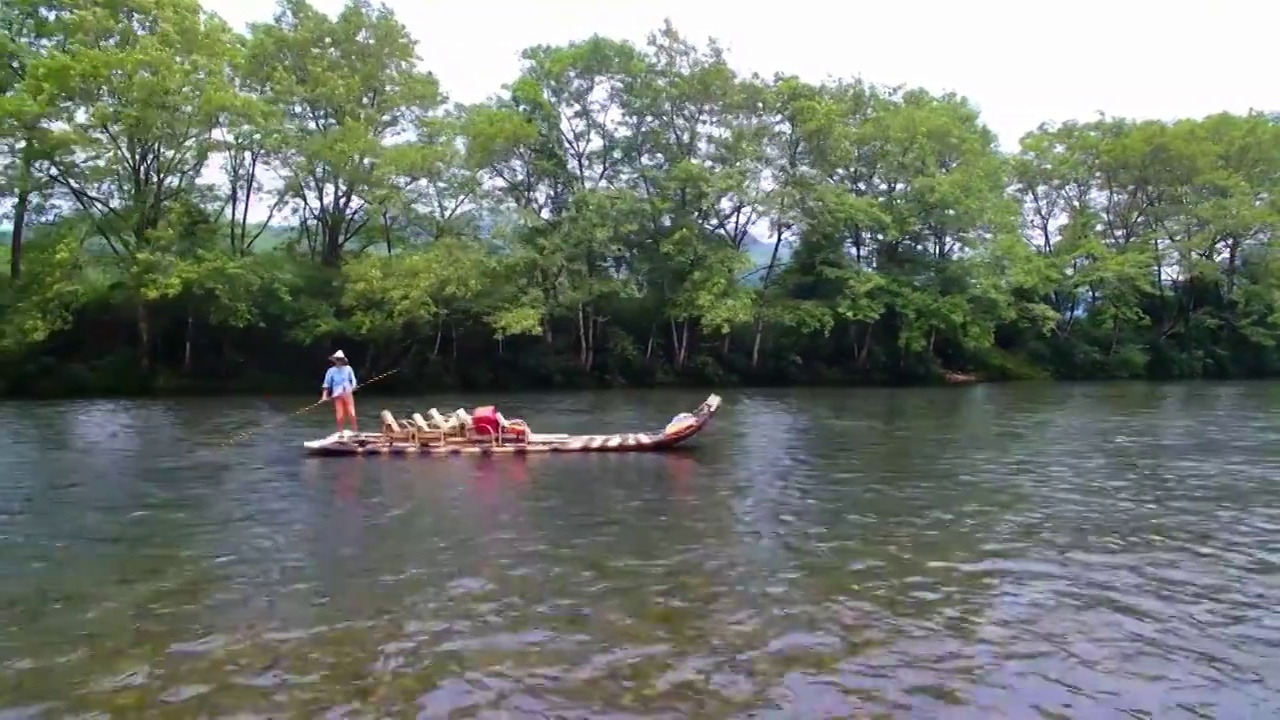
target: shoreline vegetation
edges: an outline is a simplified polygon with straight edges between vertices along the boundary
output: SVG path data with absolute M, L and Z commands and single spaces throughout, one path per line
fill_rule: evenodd
M 355 1 L 331 18 L 301 0 L 282 1 L 274 19 L 238 32 L 191 0 L 10 0 L 0 6 L 0 207 L 6 227 L 0 281 L 0 395 L 32 397 L 314 391 L 329 351 L 344 348 L 362 378 L 400 368 L 377 392 L 679 386 L 953 384 L 978 380 L 1262 378 L 1280 374 L 1280 114 L 1260 112 L 1164 122 L 1103 118 L 1042 125 L 1006 154 L 965 97 L 852 79 L 813 84 L 785 74 L 746 77 L 731 70 L 716 42 L 694 43 L 666 24 L 640 46 L 601 37 L 525 50 L 520 74 L 477 106 L 453 103 L 417 57 L 414 40 L 390 10 Z

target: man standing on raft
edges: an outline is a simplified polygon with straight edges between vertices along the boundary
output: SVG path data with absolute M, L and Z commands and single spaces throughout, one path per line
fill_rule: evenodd
M 349 418 L 352 431 L 358 433 L 358 428 L 353 397 L 353 393 L 357 385 L 355 374 L 342 350 L 338 350 L 329 358 L 333 365 L 326 372 L 323 383 L 322 401 L 333 400 L 338 431 L 343 432 L 344 418 Z

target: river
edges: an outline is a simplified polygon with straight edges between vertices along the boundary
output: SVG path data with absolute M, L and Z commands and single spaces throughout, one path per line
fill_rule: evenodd
M 283 414 L 311 400 L 178 400 L 0 404 L 0 694 L 0 717 L 665 718 L 1275 718 L 1280 698 L 1280 384 L 1131 384 L 1123 383 L 922 389 L 725 392 L 722 412 L 687 451 L 669 454 L 453 458 L 306 459 L 297 444 L 331 429 L 323 410 L 282 421 Z M 645 430 L 699 404 L 701 392 L 515 395 L 502 409 L 544 431 Z M 367 424 L 381 407 L 424 410 L 428 402 L 365 396 L 358 405 Z M 434 397 L 441 410 L 484 403 L 484 398 Z M 230 434 L 275 422 L 228 448 Z

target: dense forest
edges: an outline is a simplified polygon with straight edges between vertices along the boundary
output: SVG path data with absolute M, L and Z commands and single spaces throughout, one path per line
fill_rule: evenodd
M 639 46 L 602 37 L 525 50 L 520 74 L 483 104 L 454 104 L 416 56 L 415 42 L 391 11 L 359 0 L 330 17 L 301 0 L 283 0 L 273 20 L 237 31 L 193 0 L 6 0 L 1 8 L 0 203 L 12 231 L 0 280 L 0 393 L 84 394 L 314 388 L 331 349 L 344 348 L 364 378 L 394 367 L 396 389 L 578 387 L 688 383 L 910 383 L 951 379 L 1257 377 L 1280 374 L 1280 115 L 1258 113 L 1161 122 L 1103 118 L 1042 125 L 1006 154 L 965 97 L 852 79 L 814 84 L 789 75 L 745 76 L 732 70 L 716 42 L 694 43 L 667 25 Z

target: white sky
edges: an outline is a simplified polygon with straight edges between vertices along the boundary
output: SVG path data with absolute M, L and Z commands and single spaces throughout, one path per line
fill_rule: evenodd
M 518 52 L 531 44 L 557 44 L 598 34 L 640 42 L 668 16 L 681 33 L 699 42 L 712 35 L 728 48 L 730 60 L 740 71 L 791 72 L 814 82 L 829 76 L 860 76 L 872 82 L 920 85 L 936 92 L 953 90 L 974 100 L 1007 149 L 1016 148 L 1017 139 L 1044 120 L 1091 119 L 1100 109 L 1112 115 L 1165 119 L 1255 108 L 1280 111 L 1280 61 L 1275 42 L 1280 21 L 1280 3 L 1263 0 L 1069 0 L 950 0 L 789 0 L 774 3 L 697 0 L 386 0 L 418 40 L 425 66 L 435 72 L 454 101 L 479 102 L 518 75 Z M 271 18 L 271 0 L 206 0 L 205 5 L 236 25 Z M 336 13 L 343 0 L 311 0 L 318 8 Z

